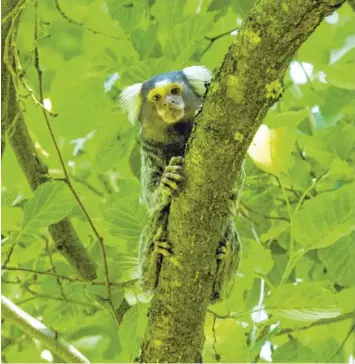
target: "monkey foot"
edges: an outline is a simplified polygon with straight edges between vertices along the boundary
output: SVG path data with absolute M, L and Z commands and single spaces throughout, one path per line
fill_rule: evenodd
M 155 253 L 167 257 L 171 255 L 172 255 L 172 245 L 168 242 L 164 240 L 163 233 L 163 229 L 160 227 L 157 232 L 153 239 L 153 248 Z
M 217 260 L 222 260 L 232 253 L 232 247 L 231 242 L 225 240 L 221 240 L 219 246 L 217 249 L 216 254 Z

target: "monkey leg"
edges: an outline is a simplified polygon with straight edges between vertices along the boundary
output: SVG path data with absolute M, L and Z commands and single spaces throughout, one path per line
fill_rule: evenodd
M 161 179 L 161 183 L 162 193 L 166 199 L 170 201 L 173 196 L 180 192 L 181 184 L 183 177 L 182 172 L 183 158 L 179 156 L 170 158 L 169 164 L 166 166 Z
M 213 303 L 228 296 L 233 286 L 235 274 L 239 265 L 240 257 L 240 242 L 238 234 L 232 220 L 230 220 L 227 227 L 223 238 L 220 242 L 216 253 L 217 265 L 216 274 L 211 296 L 211 303 Z
M 155 213 L 151 220 L 145 228 L 141 236 L 139 260 L 140 270 L 140 281 L 142 286 L 145 290 L 152 291 L 157 285 L 163 257 L 169 257 L 172 253 L 172 249 L 171 244 L 166 241 L 166 229 L 167 213 L 163 208 L 163 210 Z

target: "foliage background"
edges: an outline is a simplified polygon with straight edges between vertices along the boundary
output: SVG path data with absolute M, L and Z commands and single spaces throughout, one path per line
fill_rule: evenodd
M 347 4 L 322 23 L 301 48 L 290 67 L 282 99 L 270 111 L 251 148 L 245 164 L 247 178 L 236 221 L 243 243 L 243 258 L 230 299 L 211 307 L 206 320 L 205 362 L 266 362 L 345 362 L 354 357 L 355 268 L 354 201 L 355 134 L 354 77 L 355 51 L 354 14 Z M 34 47 L 38 46 L 40 67 L 43 72 L 44 96 L 58 115 L 50 121 L 73 185 L 105 243 L 110 280 L 117 283 L 137 278 L 136 260 L 139 236 L 146 219 L 145 209 L 137 203 L 140 189 L 138 130 L 130 125 L 117 106 L 119 92 L 123 87 L 146 79 L 156 74 L 200 63 L 212 69 L 218 67 L 252 3 L 248 1 L 208 0 L 131 0 L 39 1 L 38 8 L 38 41 L 34 39 L 35 2 L 27 1 L 21 16 L 16 44 L 23 71 L 23 80 L 39 95 L 38 77 L 34 63 Z M 75 272 L 55 250 L 45 227 L 68 215 L 98 266 L 98 281 L 104 282 L 104 271 L 99 246 L 90 226 L 63 181 L 63 172 L 41 110 L 21 85 L 19 99 L 32 138 L 51 175 L 59 180 L 41 187 L 32 193 L 10 147 L 6 147 L 2 162 L 2 293 L 57 332 L 94 362 L 126 362 L 135 358 L 145 327 L 149 298 L 132 285 L 126 288 L 112 286 L 114 306 L 118 307 L 124 298 L 132 305 L 119 328 L 97 298 L 105 295 L 104 286 L 91 286 L 79 280 Z M 3 360 L 9 362 L 41 362 L 51 360 L 42 344 L 25 335 L 5 319 L 2 328 Z M 289 259 L 291 250 L 298 253 L 293 261 Z M 72 277 L 71 281 L 57 276 Z M 50 272 L 56 275 L 37 273 Z

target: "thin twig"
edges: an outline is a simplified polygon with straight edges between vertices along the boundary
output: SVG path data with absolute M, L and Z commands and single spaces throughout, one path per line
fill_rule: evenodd
M 206 52 L 210 49 L 214 42 L 223 37 L 229 35 L 234 31 L 238 30 L 240 28 L 235 28 L 227 32 L 222 33 L 216 36 L 212 37 L 205 36 L 205 39 L 209 41 L 209 43 L 206 47 L 201 53 L 200 58 L 202 58 Z
M 327 325 L 343 321 L 349 319 L 355 319 L 355 311 L 352 312 L 337 316 L 338 317 L 329 318 L 317 321 L 307 326 L 305 326 L 293 329 L 286 329 L 280 330 L 277 334 L 277 336 L 288 334 L 291 334 L 295 332 L 303 331 L 316 326 L 320 326 Z
M 72 175 L 71 174 L 71 179 L 72 179 L 77 182 L 88 188 L 91 191 L 100 197 L 105 197 L 104 193 L 103 193 L 97 189 L 97 188 L 86 181 L 76 176 Z
M 313 84 L 304 67 L 302 63 L 303 62 L 297 62 L 299 63 L 306 78 L 308 83 L 309 83 L 309 86 L 312 91 L 315 91 Z
M 59 0 L 54 0 L 54 3 L 56 8 L 60 14 L 65 20 L 74 25 L 81 27 L 85 30 L 90 32 L 94 34 L 103 36 L 116 40 L 120 40 L 120 38 L 113 36 L 108 34 L 91 28 L 86 26 L 84 26 L 84 23 L 74 20 L 67 15 L 61 8 L 59 4 Z
M 119 321 L 116 315 L 112 300 L 111 290 L 110 285 L 108 267 L 105 248 L 104 243 L 104 239 L 101 237 L 93 223 L 85 207 L 81 201 L 72 184 L 63 158 L 58 145 L 51 126 L 47 113 L 43 110 L 43 115 L 49 131 L 52 141 L 54 145 L 68 186 L 80 207 L 92 229 L 99 242 L 103 261 L 104 265 L 105 279 L 106 281 L 107 299 L 111 308 L 112 313 L 115 319 L 117 324 L 119 325 Z M 43 90 L 42 71 L 40 68 L 40 60 L 39 55 L 38 44 L 36 43 L 34 51 L 34 66 L 37 72 L 38 76 L 40 99 L 43 103 L 44 95 Z M 38 12 L 38 1 L 35 1 L 35 21 L 34 38 L 37 39 L 38 37 L 38 18 L 37 20 Z
M 3 18 L 2 17 L 1 23 L 3 24 L 7 22 L 10 18 L 17 18 L 21 11 L 25 6 L 28 0 L 23 0 L 19 2 L 15 8 L 11 11 Z
M 10 271 L 18 271 L 27 272 L 40 275 L 45 275 L 50 276 L 70 282 L 79 283 L 81 284 L 94 286 L 97 285 L 106 285 L 106 282 L 97 281 L 99 282 L 82 280 L 78 278 L 73 278 L 55 273 L 53 272 L 39 271 L 31 269 L 26 268 L 12 267 L 2 267 L 2 269 Z M 108 283 L 112 286 L 124 288 L 132 285 L 136 283 L 138 279 L 132 279 L 132 280 L 121 282 L 110 282 Z
M 51 270 L 56 274 L 57 273 L 56 270 L 55 263 L 54 265 L 52 254 L 49 248 L 49 241 L 50 240 L 46 239 L 46 251 L 48 255 L 51 266 Z M 56 277 L 57 284 L 58 284 L 61 295 L 64 301 L 65 300 L 68 299 L 67 298 L 64 292 L 63 286 L 61 281 L 59 277 Z
M 355 322 L 350 328 L 350 330 L 349 330 L 341 344 L 335 353 L 330 356 L 326 361 L 326 362 L 330 362 L 330 360 L 334 358 L 342 349 L 345 345 L 351 335 L 355 330 Z
M 32 290 L 29 286 L 29 284 L 25 285 L 24 286 L 25 290 L 26 290 L 33 295 L 39 298 L 48 299 L 52 300 L 65 302 L 68 303 L 72 303 L 83 306 L 88 307 L 99 311 L 100 307 L 89 303 L 75 300 L 71 299 L 65 299 L 65 300 L 61 297 L 53 296 L 42 294 Z
M 212 348 L 214 352 L 215 358 L 218 362 L 220 361 L 221 357 L 221 355 L 217 352 L 216 347 L 215 348 L 217 342 L 217 338 L 215 326 L 217 317 L 215 316 L 213 316 L 212 329 L 213 337 L 213 341 Z
M 254 210 L 250 209 L 247 205 L 243 204 L 241 204 L 244 209 L 256 215 L 263 217 L 265 219 L 280 220 L 290 222 L 290 220 L 288 218 L 280 216 L 279 217 L 269 216 L 263 214 Z
M 11 246 L 4 262 L 2 265 L 2 269 L 4 269 L 6 267 L 10 260 L 14 250 L 15 245 L 17 244 L 17 240 L 15 240 Z

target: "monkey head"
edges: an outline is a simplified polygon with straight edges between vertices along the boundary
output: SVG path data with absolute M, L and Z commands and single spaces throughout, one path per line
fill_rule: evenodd
M 122 106 L 128 113 L 130 122 L 133 124 L 138 121 L 143 127 L 146 125 L 158 127 L 162 127 L 184 122 L 193 121 L 196 110 L 200 108 L 205 90 L 205 85 L 211 81 L 211 72 L 206 68 L 202 66 L 193 66 L 185 68 L 181 71 L 175 71 L 157 75 L 142 83 L 135 84 L 125 88 L 121 94 L 120 100 Z

